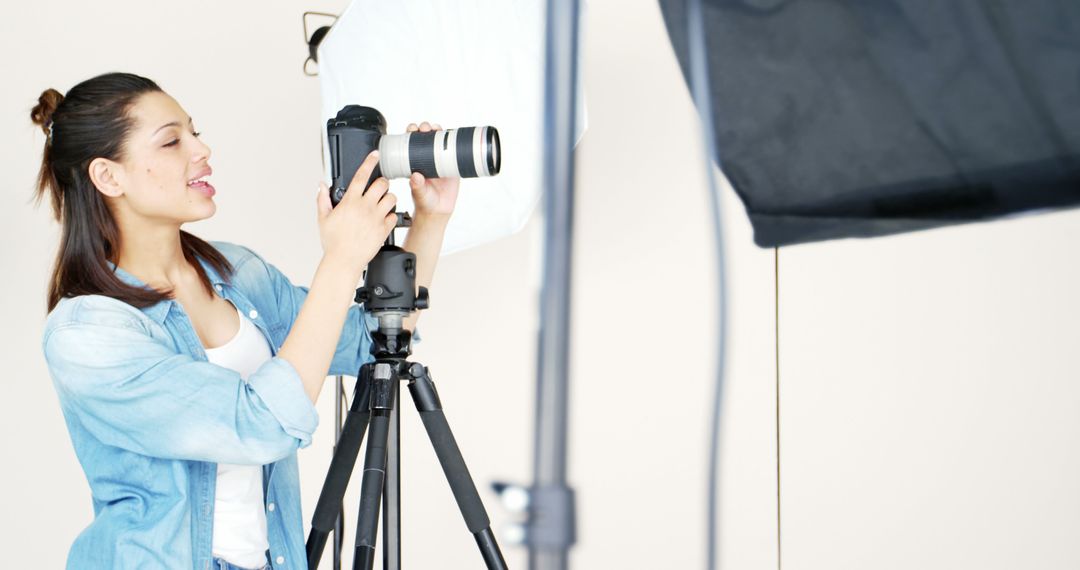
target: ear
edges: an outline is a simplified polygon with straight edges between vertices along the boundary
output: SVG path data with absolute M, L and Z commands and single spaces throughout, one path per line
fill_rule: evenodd
M 91 181 L 98 191 L 109 197 L 118 197 L 124 194 L 123 185 L 123 173 L 120 164 L 104 158 L 96 158 L 91 161 L 88 169 L 88 173 Z

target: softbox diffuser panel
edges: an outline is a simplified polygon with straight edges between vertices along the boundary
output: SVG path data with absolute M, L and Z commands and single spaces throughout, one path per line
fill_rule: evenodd
M 1073 0 L 902 0 L 861 2 L 833 0 L 705 0 L 703 7 L 718 164 L 746 206 L 758 245 L 766 247 L 846 237 L 868 237 L 1011 215 L 1029 211 L 1074 206 L 1080 203 L 1080 2 Z M 689 77 L 684 0 L 659 0 L 684 77 Z

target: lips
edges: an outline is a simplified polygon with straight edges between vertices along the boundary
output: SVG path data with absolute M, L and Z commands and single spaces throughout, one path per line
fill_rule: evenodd
M 207 167 L 197 173 L 195 177 L 188 180 L 188 187 L 208 197 L 211 197 L 216 194 L 215 188 L 208 182 L 204 179 L 212 174 L 212 169 Z

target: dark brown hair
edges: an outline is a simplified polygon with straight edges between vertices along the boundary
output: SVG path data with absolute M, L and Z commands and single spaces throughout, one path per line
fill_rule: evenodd
M 42 128 L 47 138 L 34 196 L 38 204 L 49 190 L 54 215 L 61 225 L 60 245 L 48 293 L 48 310 L 52 310 L 61 298 L 92 294 L 106 295 L 142 309 L 172 297 L 172 291 L 133 286 L 123 282 L 108 265 L 118 263 L 121 236 L 119 229 L 102 193 L 95 188 L 89 176 L 89 163 L 99 157 L 121 162 L 123 158 L 124 143 L 135 124 L 129 110 L 143 94 L 163 91 L 154 81 L 135 75 L 124 73 L 108 73 L 85 81 L 73 87 L 66 96 L 51 88 L 44 91 L 30 114 L 31 120 Z M 208 243 L 189 233 L 180 231 L 181 245 L 184 257 L 196 270 L 206 290 L 212 294 L 211 283 L 197 258 L 204 259 L 227 280 L 232 272 L 232 267 L 224 256 Z

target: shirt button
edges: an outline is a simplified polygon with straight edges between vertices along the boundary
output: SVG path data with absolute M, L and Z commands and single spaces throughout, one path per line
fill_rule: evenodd
M 218 292 L 221 292 L 222 290 L 222 286 L 219 284 L 215 284 L 214 287 Z
M 250 319 L 254 319 L 258 318 L 258 313 L 256 310 L 252 309 L 249 313 L 249 317 Z
M 284 557 L 282 556 L 278 556 L 275 561 L 276 561 L 277 564 L 284 564 Z
M 267 509 L 271 512 L 275 511 L 276 507 L 275 503 L 271 502 L 272 503 L 269 503 Z

